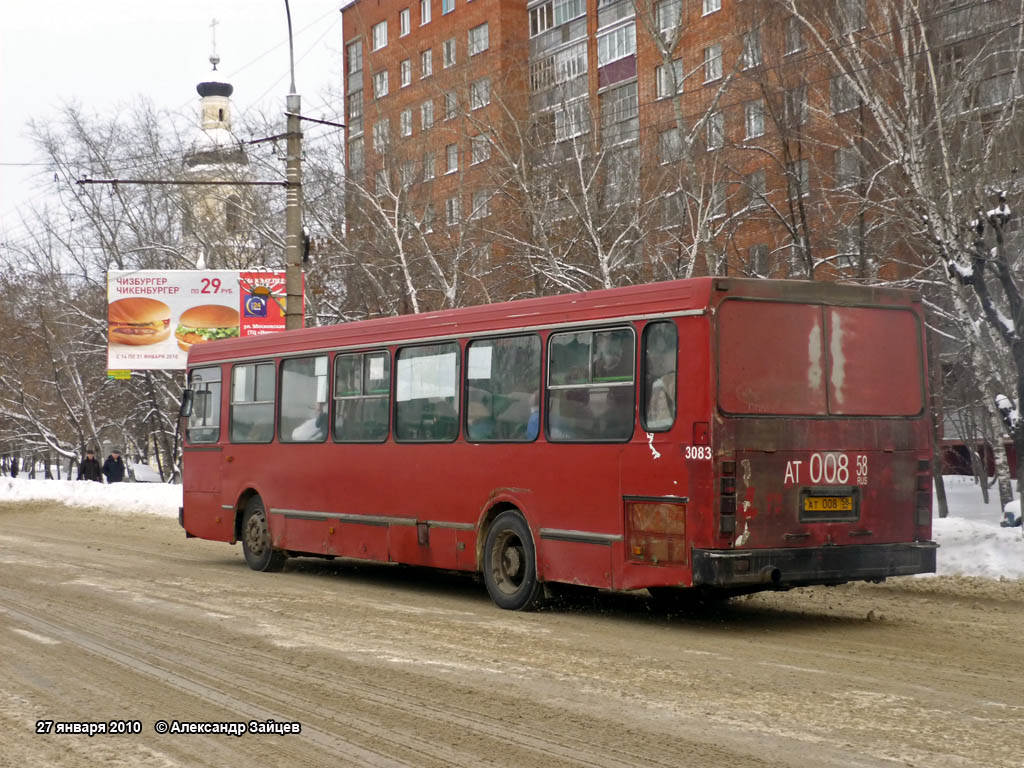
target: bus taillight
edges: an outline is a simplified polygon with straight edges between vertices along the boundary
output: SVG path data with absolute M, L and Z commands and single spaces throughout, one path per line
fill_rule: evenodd
M 916 526 L 928 526 L 931 520 L 931 494 L 932 486 L 931 463 L 929 459 L 919 459 L 917 467 L 918 471 L 916 489 L 915 522 Z
M 721 481 L 719 531 L 720 536 L 730 536 L 735 533 L 736 525 L 735 515 L 736 511 L 736 479 L 735 474 L 737 462 L 730 460 L 721 462 Z
M 625 500 L 629 555 L 632 560 L 647 562 L 653 564 L 685 563 L 687 558 L 685 514 L 686 506 L 683 500 L 664 501 L 652 499 L 634 498 Z

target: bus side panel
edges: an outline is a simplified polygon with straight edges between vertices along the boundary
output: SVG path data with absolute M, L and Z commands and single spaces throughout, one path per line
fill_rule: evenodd
M 199 538 L 234 543 L 233 511 L 220 509 L 220 494 L 184 490 L 183 495 L 183 527 L 188 534 Z
M 599 544 L 590 542 L 555 540 L 546 539 L 545 534 L 541 534 L 538 558 L 538 569 L 544 580 L 605 588 L 612 588 L 612 554 L 615 547 L 610 543 Z
M 391 560 L 395 562 L 447 569 L 458 569 L 457 531 L 451 528 L 432 526 L 420 520 L 420 525 L 393 525 L 388 528 L 388 554 Z

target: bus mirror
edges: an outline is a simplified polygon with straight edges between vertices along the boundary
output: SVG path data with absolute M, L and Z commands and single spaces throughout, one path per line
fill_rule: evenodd
M 194 393 L 192 389 L 188 388 L 183 391 L 179 413 L 179 417 L 186 418 L 192 416 Z

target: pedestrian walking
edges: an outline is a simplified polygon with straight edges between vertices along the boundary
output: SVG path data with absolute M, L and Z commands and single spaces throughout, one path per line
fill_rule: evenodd
M 121 457 L 119 448 L 114 448 L 103 464 L 102 471 L 108 483 L 123 482 L 125 474 L 125 464 Z
M 102 483 L 102 473 L 100 464 L 92 449 L 86 450 L 86 456 L 80 463 L 77 476 L 77 480 L 87 480 Z

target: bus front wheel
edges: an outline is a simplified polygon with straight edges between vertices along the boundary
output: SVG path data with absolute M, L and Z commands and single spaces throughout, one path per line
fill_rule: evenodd
M 247 503 L 242 522 L 242 541 L 245 560 L 252 570 L 263 572 L 279 571 L 286 560 L 286 554 L 273 549 L 266 512 L 261 497 L 257 495 L 252 497 Z
M 541 591 L 537 573 L 535 548 L 531 533 L 525 520 L 518 511 L 510 510 L 501 514 L 495 519 L 488 532 L 484 548 L 483 576 L 488 592 L 495 603 L 501 608 L 511 610 L 528 610 L 536 604 Z

